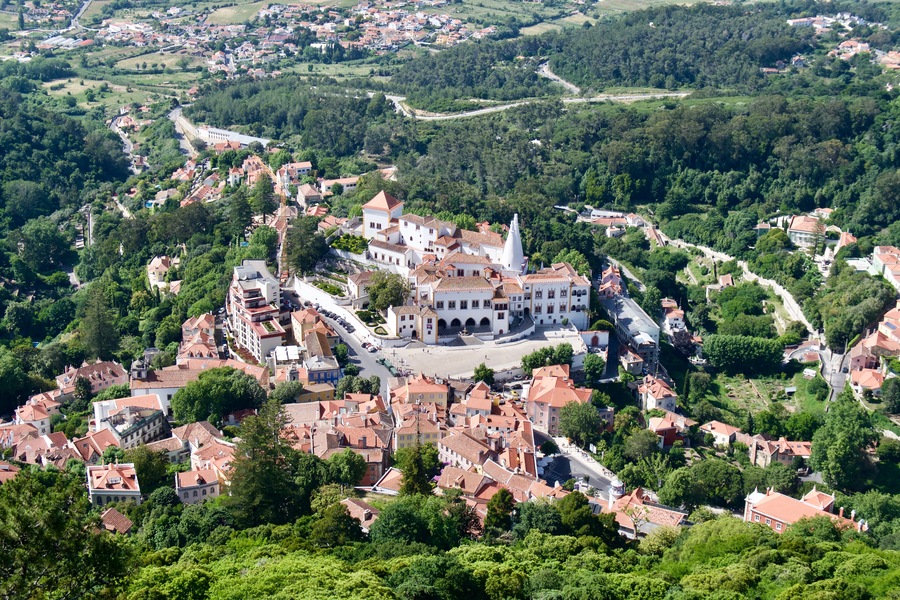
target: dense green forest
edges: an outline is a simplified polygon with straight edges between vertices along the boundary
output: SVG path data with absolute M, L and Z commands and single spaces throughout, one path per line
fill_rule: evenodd
M 588 90 L 601 91 L 610 87 L 637 87 L 741 90 L 742 94 L 793 86 L 807 95 L 811 83 L 802 77 L 788 83 L 782 78 L 765 77 L 760 68 L 790 63 L 792 56 L 813 53 L 821 40 L 814 40 L 812 28 L 792 28 L 785 23 L 788 18 L 846 11 L 876 22 L 891 22 L 896 12 L 890 4 L 821 4 L 813 1 L 748 6 L 715 6 L 704 3 L 693 7 L 663 6 L 606 18 L 592 26 L 588 26 L 506 41 L 489 41 L 460 45 L 437 54 L 416 57 L 397 69 L 388 88 L 407 94 L 413 104 L 444 111 L 449 100 L 471 98 L 510 100 L 561 93 L 563 89 L 535 76 L 536 65 L 546 60 L 556 74 Z M 859 25 L 853 34 L 881 51 L 888 51 L 897 44 L 897 32 Z M 836 34 L 829 34 L 825 41 L 840 41 Z
M 393 154 L 408 151 L 414 138 L 410 131 L 410 122 L 394 112 L 393 107 L 381 93 L 369 98 L 364 92 L 337 87 L 333 81 L 308 82 L 298 77 L 284 77 L 275 80 L 255 81 L 241 81 L 236 84 L 222 84 L 206 92 L 187 112 L 193 119 L 226 127 L 237 125 L 243 126 L 254 135 L 285 138 L 295 135 L 298 146 L 340 157 L 350 156 L 364 150 L 373 154 L 382 154 L 386 149 Z

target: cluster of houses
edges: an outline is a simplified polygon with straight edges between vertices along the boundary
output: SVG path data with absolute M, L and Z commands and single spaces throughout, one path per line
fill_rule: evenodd
M 858 397 L 873 396 L 880 396 L 882 387 L 886 378 L 896 376 L 890 365 L 890 360 L 900 358 L 900 300 L 897 305 L 886 313 L 878 323 L 876 328 L 854 345 L 848 353 L 851 388 Z
M 642 307 L 629 296 L 619 268 L 615 265 L 611 265 L 602 272 L 598 287 L 598 291 L 601 304 L 614 326 L 621 344 L 618 358 L 626 372 L 634 375 L 651 374 L 656 373 L 659 359 L 660 337 L 661 329 L 659 324 L 644 311 Z
M 367 467 L 359 486 L 373 493 L 398 495 L 404 475 L 390 463 L 396 451 L 418 445 L 434 445 L 442 465 L 435 493 L 457 492 L 483 521 L 490 498 L 501 489 L 509 490 L 517 502 L 560 499 L 569 493 L 556 482 L 542 479 L 548 460 L 535 443 L 535 431 L 558 436 L 560 411 L 570 403 L 591 403 L 591 389 L 575 386 L 566 364 L 536 368 L 520 395 L 496 394 L 487 384 L 434 378 L 423 375 L 390 379 L 387 400 L 378 394 L 346 393 L 343 398 L 307 396 L 299 403 L 284 405 L 289 420 L 281 434 L 295 449 L 326 459 L 348 450 L 363 457 Z M 180 357 L 178 365 L 148 372 L 139 360 L 129 375 L 119 364 L 98 362 L 68 369 L 58 377 L 59 390 L 34 396 L 17 411 L 14 423 L 0 424 L 0 445 L 15 462 L 62 466 L 71 459 L 86 462 L 89 499 L 96 506 L 143 499 L 134 464 L 109 464 L 103 454 L 110 447 L 126 449 L 142 445 L 164 454 L 172 464 L 189 463 L 189 469 L 176 474 L 173 485 L 183 503 L 197 503 L 228 493 L 236 447 L 213 424 L 203 421 L 172 428 L 169 407 L 172 395 L 210 367 L 229 366 L 243 369 L 269 390 L 269 370 L 233 361 Z M 715 420 L 702 425 L 675 412 L 677 396 L 665 382 L 648 375 L 631 385 L 641 409 L 648 412 L 647 425 L 665 449 L 700 432 L 716 447 L 745 443 L 752 464 L 763 467 L 777 462 L 791 467 L 810 456 L 811 444 L 742 433 L 739 428 Z M 844 527 L 865 531 L 869 524 L 834 509 L 834 497 L 814 490 L 798 500 L 770 490 L 747 495 L 743 520 L 766 525 L 778 533 L 803 517 L 828 515 Z M 606 499 L 591 499 L 595 512 L 614 512 L 620 533 L 632 537 L 643 536 L 659 526 L 688 525 L 686 513 L 658 504 L 651 493 L 639 488 L 628 493 L 616 479 Z M 94 402 L 89 433 L 70 442 L 62 432 L 51 432 L 50 419 L 74 395 L 76 379 L 87 378 L 94 394 L 113 385 L 131 383 L 131 397 Z M 292 316 L 295 330 L 322 338 L 327 346 L 327 327 L 310 308 Z M 378 517 L 378 510 L 363 500 L 347 499 L 343 503 L 366 530 Z M 201 340 L 215 323 L 209 316 L 194 317 L 184 324 L 185 335 Z M 112 507 L 103 512 L 104 526 L 111 531 L 129 532 L 131 523 Z M 0 483 L 14 477 L 19 469 L 13 464 L 0 462 Z M 616 412 L 610 407 L 598 407 L 605 428 L 612 428 Z M 228 416 L 227 423 L 236 423 L 252 410 Z M 276 380 L 284 369 L 276 366 Z

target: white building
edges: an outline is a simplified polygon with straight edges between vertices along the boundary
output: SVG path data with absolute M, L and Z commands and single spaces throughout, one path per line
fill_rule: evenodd
M 93 506 L 102 506 L 112 502 L 122 502 L 131 501 L 141 504 L 141 492 L 134 464 L 129 463 L 87 466 L 86 474 L 90 501 Z
M 270 273 L 264 260 L 243 260 L 242 265 L 234 268 L 233 279 L 226 300 L 226 304 L 231 328 L 236 344 L 250 353 L 259 363 L 263 363 L 267 355 L 276 347 L 282 345 L 286 337 L 286 332 L 278 321 L 280 302 L 280 289 L 278 280 Z
M 512 220 L 506 240 L 483 224 L 477 232 L 460 229 L 452 223 L 429 217 L 402 214 L 403 204 L 382 191 L 363 207 L 364 236 L 369 240 L 368 257 L 406 276 L 413 290 L 409 306 L 389 308 L 387 328 L 393 336 L 418 339 L 435 344 L 438 337 L 455 334 L 462 330 L 499 336 L 506 334 L 521 321 L 544 325 L 570 323 L 581 329 L 587 329 L 590 281 L 563 262 L 533 273 L 526 273 L 527 259 L 523 253 L 517 214 Z M 354 303 L 362 303 L 362 284 L 350 287 Z M 429 328 L 433 319 L 436 329 Z
M 220 483 L 214 470 L 210 469 L 199 469 L 175 474 L 176 493 L 183 504 L 195 504 L 219 496 L 220 492 Z

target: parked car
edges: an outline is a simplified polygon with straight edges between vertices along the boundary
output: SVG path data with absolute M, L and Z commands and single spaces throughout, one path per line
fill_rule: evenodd
M 378 349 L 377 347 L 373 345 L 368 345 L 370 346 L 366 350 L 370 353 L 375 353 L 379 350 Z

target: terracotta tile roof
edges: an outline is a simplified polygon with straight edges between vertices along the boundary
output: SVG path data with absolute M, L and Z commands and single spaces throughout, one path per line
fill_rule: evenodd
M 813 499 L 813 503 L 808 503 L 802 500 L 798 500 L 768 489 L 765 494 L 758 492 L 749 495 L 746 500 L 751 506 L 751 510 L 785 524 L 793 524 L 803 518 L 822 516 L 828 517 L 843 526 L 853 526 L 853 521 L 840 517 L 820 508 L 821 500 L 818 495 Z
M 433 290 L 438 291 L 454 291 L 477 290 L 493 291 L 494 288 L 490 282 L 484 278 L 479 276 L 467 276 L 463 277 L 445 277 L 440 280 Z
M 572 382 L 566 378 L 560 377 L 537 377 L 532 380 L 532 384 L 528 394 L 528 403 L 545 404 L 554 408 L 561 408 L 572 402 L 585 403 L 590 401 L 592 390 L 587 388 L 576 388 Z
M 532 378 L 551 377 L 557 377 L 568 378 L 570 374 L 570 366 L 566 364 L 567 365 L 552 365 L 533 369 L 532 374 Z
M 795 231 L 807 233 L 815 233 L 820 224 L 819 220 L 816 218 L 803 215 L 792 216 L 789 227 L 789 231 Z
M 355 498 L 348 498 L 341 501 L 341 504 L 347 508 L 350 516 L 358 520 L 363 528 L 367 529 L 376 521 L 380 514 L 379 510 L 362 500 Z
M 441 262 L 442 265 L 456 264 L 474 264 L 487 265 L 492 264 L 492 261 L 486 257 L 472 254 L 467 254 L 457 251 L 443 258 Z
M 365 287 L 369 282 L 376 271 L 365 271 L 349 276 L 348 280 L 352 282 L 359 287 Z
M 466 243 L 471 246 L 485 246 L 501 248 L 504 246 L 504 241 L 502 236 L 490 231 L 484 233 L 458 229 L 456 235 Z
M 205 485 L 219 481 L 214 470 L 210 469 L 199 469 L 176 473 L 177 487 L 179 489 L 188 488 Z
M 88 467 L 88 481 L 91 490 L 99 490 L 139 491 L 139 485 L 134 464 L 113 464 Z
M 490 448 L 467 433 L 460 431 L 454 431 L 441 439 L 438 443 L 439 446 L 443 446 L 470 462 L 474 464 L 480 465 L 493 454 Z
M 0 461 L 0 485 L 12 479 L 16 476 L 20 469 L 16 466 L 4 461 Z
M 406 246 L 391 243 L 377 239 L 369 240 L 368 248 L 376 248 L 402 254 L 406 254 L 410 249 Z
M 101 522 L 105 530 L 113 533 L 124 534 L 128 534 L 131 530 L 133 526 L 133 522 L 114 508 L 109 508 L 101 514 Z
M 374 485 L 374 488 L 391 492 L 399 492 L 402 482 L 402 471 L 394 467 L 390 467 Z
M 28 404 L 16 408 L 15 412 L 17 417 L 20 421 L 27 422 L 34 422 L 49 419 L 49 414 L 42 408 L 44 407 Z
M 741 432 L 740 428 L 736 427 L 717 421 L 712 421 L 700 426 L 700 430 L 711 433 L 718 433 L 730 436 Z
M 851 379 L 852 383 L 864 389 L 871 390 L 880 389 L 884 382 L 884 376 L 880 371 L 873 369 L 863 369 L 859 370 L 851 371 Z
M 112 446 L 119 447 L 119 443 L 110 429 L 104 429 L 97 432 L 88 432 L 85 437 L 73 440 L 71 443 L 85 461 L 89 462 L 95 460 L 101 456 L 106 448 Z
M 453 466 L 445 466 L 442 471 L 437 486 L 443 489 L 458 489 L 469 495 L 477 495 L 480 490 L 491 481 L 488 477 L 473 471 L 464 470 Z
M 381 191 L 362 207 L 365 209 L 389 212 L 398 206 L 402 205 L 403 203 L 397 199 L 383 191 Z

